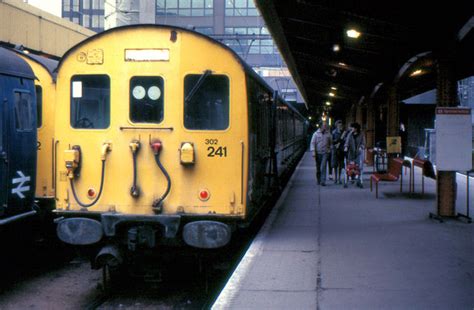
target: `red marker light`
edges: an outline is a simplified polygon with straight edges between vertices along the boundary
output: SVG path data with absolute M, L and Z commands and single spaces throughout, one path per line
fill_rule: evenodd
M 87 194 L 88 198 L 92 199 L 96 196 L 96 192 L 93 188 L 89 188 L 87 192 Z
M 210 198 L 210 194 L 208 190 L 206 189 L 204 189 L 199 192 L 199 199 L 202 201 L 206 201 Z

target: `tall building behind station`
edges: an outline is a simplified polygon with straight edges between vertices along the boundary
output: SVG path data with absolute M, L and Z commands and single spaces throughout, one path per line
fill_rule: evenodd
M 230 47 L 238 54 L 275 89 L 279 91 L 288 101 L 299 102 L 303 101 L 295 85 L 285 64 L 252 0 L 62 0 L 62 17 L 97 32 L 119 26 L 142 23 L 172 25 L 194 30 L 214 38 Z

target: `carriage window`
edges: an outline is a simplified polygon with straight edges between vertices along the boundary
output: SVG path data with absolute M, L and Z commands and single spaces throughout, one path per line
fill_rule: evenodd
M 34 108 L 32 102 L 32 98 L 29 93 L 21 92 L 14 92 L 15 106 L 15 125 L 17 131 L 29 131 L 33 129 L 34 125 Z
M 71 80 L 71 99 L 70 120 L 72 128 L 81 129 L 104 129 L 109 127 L 110 123 L 110 80 L 108 76 L 104 75 L 80 75 L 78 76 L 73 76 Z
M 132 122 L 153 123 L 160 123 L 163 119 L 163 113 L 164 91 L 163 87 L 164 83 L 162 77 L 133 77 L 130 81 L 130 119 Z
M 225 130 L 229 125 L 229 81 L 227 76 L 206 74 L 203 75 L 193 74 L 185 76 L 184 85 L 184 124 L 187 129 L 202 130 Z
M 40 128 L 42 125 L 42 98 L 43 100 L 42 93 L 42 87 L 38 85 L 35 86 L 36 94 L 37 112 L 37 128 Z

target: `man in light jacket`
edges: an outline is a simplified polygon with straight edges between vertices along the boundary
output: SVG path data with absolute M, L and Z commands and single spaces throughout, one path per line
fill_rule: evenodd
M 323 122 L 320 127 L 313 135 L 311 140 L 310 149 L 311 152 L 316 161 L 316 173 L 317 181 L 318 185 L 325 186 L 326 184 L 326 169 L 328 157 L 331 151 L 332 142 L 332 138 L 330 133 L 327 129 L 327 125 Z

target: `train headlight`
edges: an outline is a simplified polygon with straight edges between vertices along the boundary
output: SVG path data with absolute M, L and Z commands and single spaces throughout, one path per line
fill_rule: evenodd
M 199 198 L 201 201 L 205 201 L 209 200 L 210 196 L 210 192 L 206 189 L 201 189 L 199 192 Z
M 220 222 L 214 221 L 194 221 L 186 224 L 183 228 L 183 238 L 186 243 L 187 244 L 193 247 L 200 248 L 210 249 L 222 247 L 229 243 L 232 234 L 230 225 L 225 224 Z
M 192 143 L 190 142 L 184 142 L 181 144 L 180 153 L 180 160 L 181 164 L 186 165 L 191 165 L 195 163 L 194 151 L 194 147 Z

